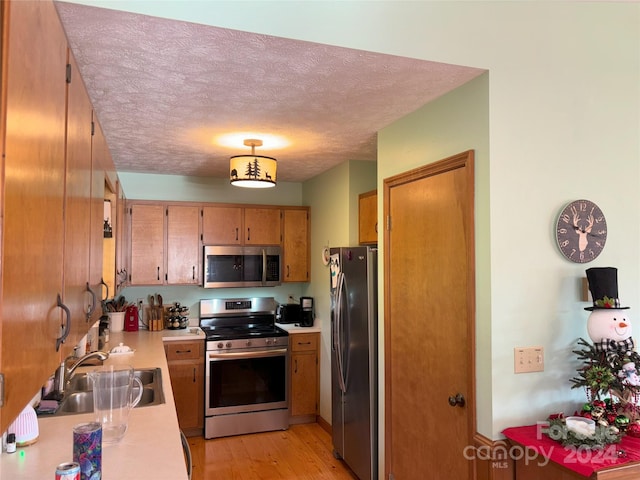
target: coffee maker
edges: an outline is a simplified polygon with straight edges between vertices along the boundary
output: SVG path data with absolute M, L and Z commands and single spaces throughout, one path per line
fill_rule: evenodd
M 301 307 L 300 316 L 300 327 L 312 327 L 314 323 L 313 297 L 300 297 L 300 303 Z

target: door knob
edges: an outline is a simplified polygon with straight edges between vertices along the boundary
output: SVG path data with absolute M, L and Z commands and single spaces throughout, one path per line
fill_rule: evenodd
M 459 393 L 454 397 L 455 396 L 450 396 L 448 399 L 449 404 L 453 407 L 457 406 L 464 407 L 465 405 L 465 399 L 463 395 Z

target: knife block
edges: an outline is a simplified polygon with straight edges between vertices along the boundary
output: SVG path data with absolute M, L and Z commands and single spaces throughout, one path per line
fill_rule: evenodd
M 146 318 L 149 331 L 159 331 L 164 330 L 165 326 L 164 313 L 164 309 L 161 307 L 152 307 L 148 306 L 150 307 L 145 307 L 145 318 Z

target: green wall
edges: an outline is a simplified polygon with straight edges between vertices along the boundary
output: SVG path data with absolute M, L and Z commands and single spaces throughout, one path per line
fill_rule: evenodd
M 203 177 L 197 177 L 119 172 L 118 174 L 128 200 L 153 200 L 232 203 L 282 205 L 302 205 L 302 183 L 278 182 L 276 187 L 268 189 L 249 189 L 231 186 L 228 180 Z M 286 303 L 290 295 L 297 299 L 304 293 L 307 283 L 288 283 L 277 287 L 250 288 L 207 289 L 195 286 L 126 287 L 121 293 L 129 300 L 134 301 L 141 298 L 146 302 L 149 295 L 157 293 L 162 294 L 164 303 L 169 304 L 177 301 L 190 307 L 190 318 L 197 319 L 199 315 L 199 300 L 210 298 L 227 298 L 257 296 L 273 296 L 280 302 Z
M 632 308 L 640 308 L 640 92 L 640 4 L 634 2 L 381 1 L 377 2 L 310 1 L 84 2 L 235 29 L 452 64 L 472 66 L 488 70 L 488 106 L 477 115 L 488 113 L 489 148 L 485 150 L 477 176 L 476 235 L 478 283 L 478 346 L 491 352 L 479 354 L 478 378 L 491 380 L 479 386 L 482 393 L 478 407 L 478 431 L 490 438 L 499 438 L 504 427 L 534 423 L 557 411 L 572 412 L 584 399 L 583 391 L 571 390 L 569 381 L 577 364 L 571 352 L 577 338 L 586 335 L 586 314 L 579 287 L 586 266 L 564 261 L 555 245 L 553 225 L 561 208 L 572 199 L 587 198 L 597 202 L 607 216 L 609 234 L 604 252 L 588 266 L 618 266 L 621 301 Z M 479 145 L 444 144 L 447 135 L 414 153 L 400 143 L 392 148 L 380 139 L 378 186 L 387 175 Z M 514 375 L 513 348 L 520 346 L 542 346 L 545 350 L 545 372 Z M 349 240 L 349 233 L 341 231 L 339 241 Z M 443 125 L 442 130 L 455 131 L 455 126 Z M 318 257 L 317 240 L 311 258 Z M 402 157 L 403 165 L 393 164 Z
M 489 182 L 489 75 L 485 74 L 450 93 L 443 96 L 382 130 L 378 136 L 379 164 L 378 168 L 379 178 L 383 180 L 397 174 L 437 161 L 467 150 L 473 150 L 475 162 L 475 204 L 476 302 L 476 376 L 477 394 L 476 403 L 478 431 L 490 431 L 492 422 L 491 325 L 491 306 L 488 300 L 491 296 L 489 210 L 490 199 Z M 378 223 L 382 226 L 383 204 L 383 195 L 378 195 Z M 380 285 L 379 308 L 383 311 L 384 302 L 383 285 Z M 380 258 L 384 258 L 384 244 L 380 243 Z M 379 327 L 382 332 L 384 321 L 381 317 Z M 380 390 L 380 398 L 384 398 L 384 390 Z M 382 182 L 379 186 L 379 192 L 383 191 Z M 382 341 L 379 350 L 384 351 Z M 384 379 L 384 369 L 380 374 Z
M 329 271 L 322 261 L 322 248 L 327 247 L 354 246 L 358 244 L 357 232 L 358 212 L 358 194 L 375 189 L 376 175 L 376 164 L 372 162 L 350 161 L 337 166 L 303 184 L 303 192 L 304 204 L 311 206 L 311 281 L 305 294 L 315 298 L 316 322 L 321 328 L 321 363 L 320 414 L 326 421 L 331 422 L 331 413 L 330 312 Z M 354 237 L 354 224 L 356 228 Z

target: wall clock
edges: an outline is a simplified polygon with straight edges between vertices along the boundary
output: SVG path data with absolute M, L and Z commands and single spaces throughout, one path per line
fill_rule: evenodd
M 587 263 L 597 258 L 605 246 L 607 235 L 607 226 L 605 217 L 602 211 L 594 202 L 587 200 L 576 200 L 565 206 L 560 213 L 556 226 L 556 240 L 561 252 L 568 260 L 578 263 Z

